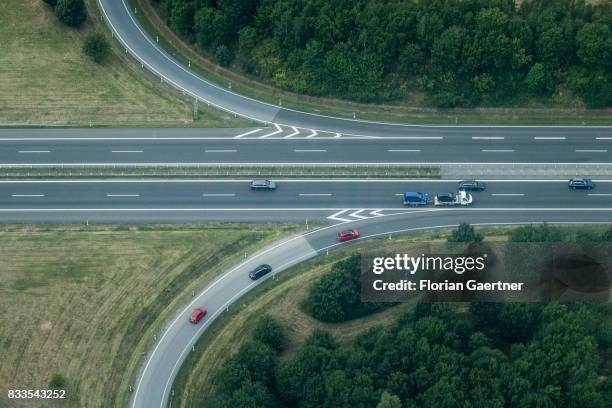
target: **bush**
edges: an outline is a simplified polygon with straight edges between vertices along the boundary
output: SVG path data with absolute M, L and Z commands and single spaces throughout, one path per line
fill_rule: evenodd
M 233 58 L 231 52 L 227 46 L 225 45 L 219 45 L 215 50 L 215 58 L 218 64 L 222 66 L 228 66 L 231 62 Z
M 102 34 L 91 34 L 86 37 L 84 43 L 83 52 L 95 62 L 99 64 L 103 63 L 109 54 L 110 48 L 109 44 L 106 39 Z
M 483 236 L 475 231 L 475 229 L 470 225 L 466 223 L 461 223 L 457 229 L 453 231 L 451 235 L 448 239 L 448 242 L 477 243 L 483 241 Z
M 77 27 L 81 25 L 86 19 L 86 10 L 85 5 L 83 0 L 58 0 L 55 9 L 55 13 L 58 19 L 64 24 L 73 27 Z
M 57 3 L 57 0 L 43 0 L 44 2 L 48 4 L 52 7 L 55 7 Z
M 54 373 L 56 374 L 53 374 L 47 386 L 51 389 L 63 389 L 65 386 L 66 381 L 64 377 L 60 374 L 58 373 Z
M 264 315 L 258 320 L 253 333 L 253 338 L 268 346 L 277 352 L 279 352 L 283 350 L 285 342 L 285 337 L 282 326 L 273 318 L 268 315 Z

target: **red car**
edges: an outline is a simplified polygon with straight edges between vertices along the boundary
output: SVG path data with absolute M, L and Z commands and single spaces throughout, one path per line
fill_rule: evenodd
M 202 307 L 197 307 L 199 308 L 194 309 L 190 317 L 189 318 L 189 322 L 195 324 L 199 323 L 202 318 L 206 315 L 207 311 L 207 309 Z
M 348 230 L 342 231 L 337 234 L 337 239 L 340 241 L 347 241 L 358 238 L 359 237 L 359 233 L 358 229 L 351 229 L 353 230 Z

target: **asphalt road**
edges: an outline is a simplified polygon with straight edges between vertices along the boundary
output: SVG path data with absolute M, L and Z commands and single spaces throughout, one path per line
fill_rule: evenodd
M 270 129 L 261 128 L 258 132 L 242 137 L 236 137 L 258 129 L 155 129 L 118 129 L 112 130 L 66 129 L 58 130 L 8 129 L 0 130 L 0 165 L 29 165 L 162 164 L 183 164 L 238 163 L 243 164 L 314 163 L 318 164 L 369 163 L 612 163 L 612 137 L 602 136 L 606 131 L 592 129 L 579 135 L 563 136 L 533 136 L 532 132 L 506 136 L 475 136 L 471 133 L 442 136 L 417 136 L 384 138 L 307 137 L 255 137 L 261 133 L 266 134 Z
M 266 263 L 272 266 L 274 274 L 338 246 L 334 235 L 342 228 L 358 227 L 364 239 L 383 236 L 387 238 L 389 234 L 405 231 L 418 231 L 428 229 L 453 227 L 464 221 L 476 225 L 516 224 L 547 221 L 551 223 L 572 222 L 580 223 L 609 221 L 612 209 L 604 210 L 577 211 L 573 210 L 526 210 L 500 209 L 485 211 L 454 209 L 426 212 L 418 211 L 350 222 L 317 230 L 288 240 L 259 252 L 225 273 L 211 284 L 180 310 L 158 336 L 159 340 L 146 356 L 144 365 L 138 376 L 131 403 L 131 407 L 165 407 L 172 390 L 172 384 L 181 364 L 191 351 L 199 337 L 212 321 L 231 306 L 242 295 L 265 280 L 253 281 L 248 278 L 248 271 L 260 264 Z M 208 314 L 199 325 L 190 324 L 187 319 L 192 309 L 199 306 L 208 308 Z M 265 278 L 274 278 L 273 273 Z
M 64 181 L 0 181 L 0 213 L 3 222 L 102 222 L 117 221 L 126 222 L 149 221 L 235 221 L 322 220 L 339 221 L 379 217 L 379 215 L 411 210 L 402 205 L 402 196 L 405 191 L 419 191 L 429 194 L 432 201 L 435 194 L 457 191 L 457 181 L 425 180 L 280 180 L 276 191 L 251 191 L 249 180 L 110 180 L 68 180 Z M 552 180 L 487 180 L 487 191 L 473 192 L 474 202 L 470 210 L 512 208 L 536 209 L 549 208 L 576 208 L 582 210 L 612 208 L 612 180 L 595 180 L 596 188 L 590 191 L 568 190 L 566 181 Z M 427 208 L 435 208 L 430 204 Z
M 155 40 L 150 38 L 139 25 L 126 4 L 126 0 L 97 0 L 103 15 L 115 36 L 131 54 L 147 68 L 166 82 L 192 96 L 235 114 L 261 122 L 295 127 L 307 131 L 327 132 L 351 135 L 402 136 L 411 133 L 428 133 L 437 135 L 441 127 L 431 126 L 427 127 L 419 126 L 390 124 L 342 119 L 295 111 L 255 100 L 236 93 L 227 88 L 219 86 L 199 76 L 186 67 L 187 63 L 175 59 L 159 47 Z M 540 128 L 539 135 L 559 136 L 559 128 Z M 532 132 L 534 128 L 519 127 L 503 130 L 514 134 Z M 581 128 L 569 129 L 566 134 L 581 134 L 594 131 Z M 463 132 L 469 132 L 470 128 L 464 128 Z M 445 128 L 454 132 L 454 127 Z M 494 128 L 490 128 L 493 133 Z

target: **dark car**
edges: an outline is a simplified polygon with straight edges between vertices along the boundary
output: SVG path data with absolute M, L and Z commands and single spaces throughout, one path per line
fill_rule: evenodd
M 455 194 L 451 193 L 447 193 L 445 194 L 440 194 L 436 195 L 435 200 L 434 199 L 436 205 L 447 205 L 454 204 L 455 202 Z
M 272 271 L 272 267 L 270 265 L 264 264 L 259 266 L 249 273 L 249 278 L 253 279 L 251 280 L 256 280 L 269 273 Z
M 468 191 L 483 191 L 487 188 L 483 182 L 474 180 L 464 180 L 459 183 L 459 190 Z
M 207 311 L 207 309 L 202 307 L 198 307 L 192 311 L 192 313 L 189 318 L 189 322 L 193 324 L 195 324 L 199 323 L 202 318 L 206 315 Z
M 594 187 L 593 183 L 591 179 L 577 178 L 569 179 L 568 186 L 571 189 L 586 189 L 590 190 Z
M 268 180 L 255 180 L 251 182 L 251 189 L 254 190 L 260 190 L 271 191 L 276 189 L 276 184 L 274 181 Z
M 353 230 L 348 230 L 340 231 L 337 235 L 337 239 L 340 241 L 347 241 L 358 238 L 359 236 L 359 230 L 357 229 L 351 229 Z

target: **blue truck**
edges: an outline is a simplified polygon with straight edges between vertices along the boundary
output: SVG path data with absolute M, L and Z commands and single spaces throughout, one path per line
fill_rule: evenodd
M 424 193 L 418 192 L 405 192 L 404 197 L 403 204 L 409 206 L 418 206 L 427 205 L 429 200 L 429 195 Z

